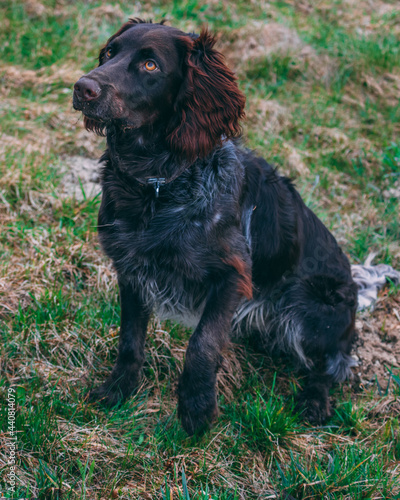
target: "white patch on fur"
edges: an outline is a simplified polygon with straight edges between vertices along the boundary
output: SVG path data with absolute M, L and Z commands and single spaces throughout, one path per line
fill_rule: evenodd
M 267 317 L 272 315 L 272 311 L 266 309 L 268 304 L 262 299 L 258 300 L 243 300 L 236 311 L 232 321 L 232 328 L 234 335 L 240 337 L 247 332 L 251 332 L 251 330 L 256 330 L 262 332 L 267 329 Z
M 352 376 L 351 367 L 358 365 L 357 361 L 349 355 L 340 351 L 333 357 L 328 357 L 327 365 L 327 369 L 326 373 L 332 376 L 336 382 L 340 383 Z
M 133 284 L 141 290 L 142 297 L 145 302 L 157 315 L 160 319 L 164 320 L 169 319 L 180 323 L 190 328 L 197 326 L 205 306 L 206 298 L 206 292 L 199 289 L 196 293 L 189 293 L 182 284 L 176 284 L 176 277 L 171 276 L 171 279 L 162 284 L 148 275 L 145 270 L 135 275 L 132 280 Z M 200 297 L 200 300 L 194 300 Z
M 311 360 L 307 358 L 301 345 L 303 334 L 301 324 L 296 315 L 295 311 L 293 309 L 289 309 L 286 314 L 280 317 L 280 324 L 277 326 L 282 333 L 278 335 L 277 343 L 282 351 L 294 353 L 300 361 L 306 368 L 310 368 L 313 364 Z
M 296 317 L 296 313 L 292 308 L 288 308 L 284 314 L 278 314 L 277 309 L 272 303 L 261 299 L 243 301 L 240 305 L 234 316 L 232 325 L 234 337 L 246 337 L 246 332 L 259 331 L 263 338 L 263 343 L 270 345 L 271 349 L 278 348 L 282 351 L 287 353 L 294 354 L 303 365 L 309 369 L 312 365 L 311 360 L 307 358 L 301 345 L 302 339 L 302 330 L 301 323 Z
M 213 224 L 217 224 L 221 219 L 222 218 L 222 214 L 218 212 L 214 215 L 213 220 Z
M 254 211 L 254 207 L 251 207 L 242 213 L 242 228 L 245 239 L 249 249 L 251 252 L 251 247 L 252 243 L 251 238 L 251 221 L 252 215 Z

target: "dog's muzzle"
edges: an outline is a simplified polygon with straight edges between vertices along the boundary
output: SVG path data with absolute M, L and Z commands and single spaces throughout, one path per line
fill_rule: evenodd
M 101 93 L 101 89 L 98 83 L 94 80 L 86 77 L 82 77 L 75 83 L 74 88 L 74 100 L 79 103 L 84 103 L 97 100 Z

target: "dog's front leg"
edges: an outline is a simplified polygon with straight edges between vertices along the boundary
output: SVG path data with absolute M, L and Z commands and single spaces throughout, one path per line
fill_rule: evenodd
M 119 279 L 119 285 L 121 309 L 121 323 L 119 341 L 118 355 L 117 360 L 111 374 L 103 384 L 90 392 L 89 397 L 90 401 L 100 400 L 108 406 L 113 406 L 117 403 L 126 399 L 132 394 L 137 387 L 139 378 L 139 373 L 144 360 L 144 346 L 150 312 L 144 304 L 138 292 L 134 290 L 131 284 Z
M 228 340 L 232 317 L 240 298 L 238 290 L 238 276 L 233 272 L 228 274 L 211 287 L 203 314 L 197 327 L 190 339 L 186 354 L 186 359 L 183 372 L 180 378 L 178 388 L 178 415 L 184 428 L 189 435 L 206 430 L 218 414 L 216 395 L 216 375 L 222 359 L 221 353 Z

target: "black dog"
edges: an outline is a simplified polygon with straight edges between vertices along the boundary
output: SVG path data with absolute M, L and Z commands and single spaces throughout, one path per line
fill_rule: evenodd
M 130 396 L 138 385 L 139 372 L 143 362 L 146 330 L 151 312 L 197 326 L 189 342 L 184 369 L 179 382 L 179 415 L 183 426 L 189 434 L 205 428 L 217 415 L 216 377 L 223 349 L 231 334 L 257 338 L 260 346 L 291 353 L 308 374 L 301 399 L 307 418 L 315 422 L 323 421 L 329 414 L 329 389 L 332 383 L 346 379 L 352 359 L 349 355 L 353 338 L 357 293 L 348 261 L 333 237 L 314 214 L 306 207 L 290 181 L 280 175 L 262 159 L 237 144 L 245 100 L 221 54 L 214 49 L 215 39 L 204 29 L 199 37 L 164 25 L 131 20 L 107 41 L 100 53 L 99 66 L 78 81 L 74 89 L 74 108 L 84 113 L 86 128 L 107 136 L 108 147 L 103 157 L 106 165 L 102 174 L 103 197 L 99 215 L 99 235 L 103 249 L 112 260 L 118 274 L 122 309 L 118 359 L 110 376 L 99 388 L 91 391 L 91 399 L 101 399 L 110 406 Z

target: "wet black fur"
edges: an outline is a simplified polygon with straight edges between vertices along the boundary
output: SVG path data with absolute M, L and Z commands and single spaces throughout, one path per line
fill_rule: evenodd
M 349 262 L 328 230 L 305 205 L 290 180 L 281 176 L 264 160 L 244 148 L 236 140 L 222 140 L 205 155 L 186 160 L 166 143 L 167 117 L 173 113 L 173 102 L 185 80 L 183 48 L 175 53 L 181 67 L 175 69 L 175 80 L 166 91 L 165 102 L 173 101 L 150 125 L 145 123 L 145 104 L 141 109 L 141 125 L 130 126 L 119 117 L 113 118 L 109 103 L 98 115 L 91 104 L 74 99 L 74 105 L 99 123 L 106 131 L 108 147 L 103 157 L 105 164 L 102 175 L 103 194 L 98 227 L 101 246 L 114 263 L 119 280 L 122 312 L 118 358 L 111 374 L 104 384 L 91 392 L 91 399 L 101 399 L 110 406 L 130 396 L 137 386 L 143 360 L 147 323 L 152 312 L 196 326 L 189 342 L 184 369 L 180 377 L 178 392 L 179 401 L 178 412 L 183 426 L 190 434 L 207 427 L 217 415 L 216 377 L 223 350 L 232 334 L 235 338 L 253 337 L 264 349 L 276 348 L 292 355 L 307 374 L 305 386 L 300 398 L 307 418 L 318 423 L 329 417 L 329 389 L 334 381 L 342 381 L 347 375 L 352 362 L 349 355 L 354 335 L 354 321 L 356 306 L 356 288 L 351 277 Z M 116 61 L 112 72 L 103 77 L 104 63 L 87 75 L 101 86 L 106 79 L 106 100 L 111 103 L 110 86 L 124 80 L 130 67 Z M 158 198 L 153 186 L 147 184 L 141 177 L 171 177 L 182 171 L 177 178 L 161 186 Z M 166 37 L 176 37 L 178 31 L 164 26 Z M 100 110 L 101 93 L 95 108 Z M 134 34 L 135 26 L 129 29 Z

